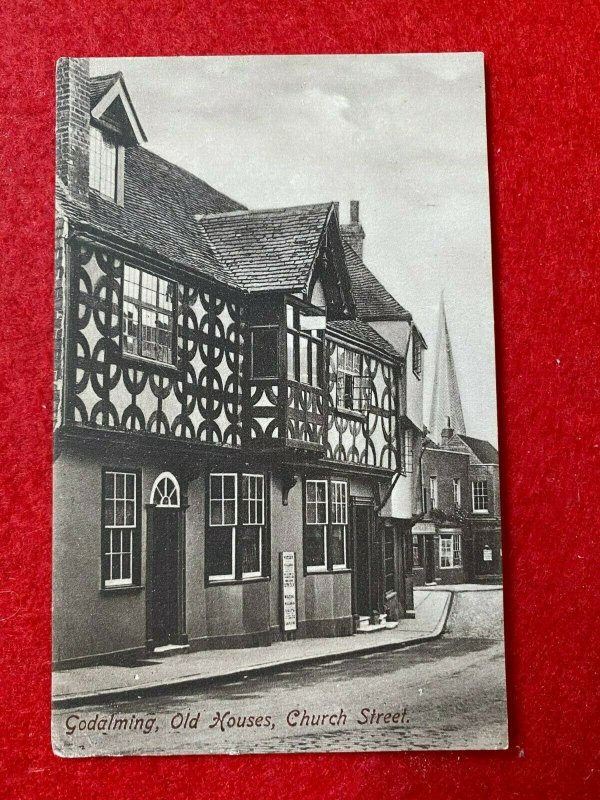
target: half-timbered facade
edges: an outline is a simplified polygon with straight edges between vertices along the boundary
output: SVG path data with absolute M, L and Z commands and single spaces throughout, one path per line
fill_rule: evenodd
M 65 58 L 57 71 L 57 176 L 54 577 L 54 661 L 63 666 L 169 647 L 255 646 L 291 636 L 351 635 L 376 613 L 393 620 L 412 613 L 411 528 L 419 511 L 423 341 L 410 315 L 374 277 L 362 261 L 362 229 L 353 203 L 350 226 L 340 225 L 337 203 L 252 211 L 144 148 L 145 136 L 121 74 L 90 78 L 86 61 Z M 295 554 L 294 624 L 282 624 L 281 558 Z

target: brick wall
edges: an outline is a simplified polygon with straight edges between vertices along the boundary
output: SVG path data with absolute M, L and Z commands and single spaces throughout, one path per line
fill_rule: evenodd
M 56 80 L 57 119 L 56 124 L 56 153 L 57 175 L 65 184 L 72 196 L 81 199 L 87 199 L 89 182 L 89 118 L 90 106 L 89 63 L 87 59 L 62 58 L 58 61 Z

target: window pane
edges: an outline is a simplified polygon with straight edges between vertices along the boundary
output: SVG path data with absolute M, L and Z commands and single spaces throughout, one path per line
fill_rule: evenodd
M 136 268 L 126 265 L 125 264 L 124 275 L 124 296 L 135 300 L 139 300 L 140 292 L 140 271 Z
M 223 506 L 221 500 L 211 500 L 210 505 L 210 526 L 218 526 L 223 524 Z
M 345 544 L 346 536 L 346 526 L 342 525 L 332 525 L 332 541 L 331 539 L 333 566 L 346 566 L 346 548 Z
M 141 296 L 142 302 L 156 307 L 158 304 L 157 297 L 158 277 L 149 273 L 143 272 L 142 275 L 142 292 Z
M 156 314 L 157 334 L 157 359 L 165 364 L 171 362 L 171 348 L 172 348 L 170 319 L 166 314 Z
M 231 500 L 235 500 L 236 494 L 236 485 L 237 475 L 223 475 L 223 498 Z
M 261 528 L 257 527 L 248 529 L 244 529 L 242 535 L 242 574 L 253 573 L 261 573 Z
M 236 522 L 236 515 L 235 500 L 223 500 L 223 523 L 226 525 L 234 525 Z
M 156 359 L 157 355 L 157 350 L 156 346 L 157 340 L 157 324 L 156 313 L 142 308 L 142 355 L 151 358 Z
M 307 567 L 326 567 L 325 556 L 325 526 L 312 525 L 307 527 L 305 543 L 306 548 L 305 557 Z
M 289 380 L 296 380 L 295 371 L 295 342 L 296 338 L 293 334 L 289 333 L 287 335 L 287 374 Z
M 395 565 L 394 542 L 395 535 L 393 527 L 387 526 L 385 530 L 384 539 L 384 552 L 385 588 L 388 592 L 396 590 L 395 579 Z
M 215 529 L 207 531 L 206 540 L 206 551 L 207 567 L 209 576 L 218 576 L 233 577 L 233 553 L 232 549 L 233 537 L 233 532 L 228 529 Z
M 252 332 L 252 376 L 257 378 L 268 377 L 276 377 L 278 374 L 278 332 L 277 328 L 255 328 Z
M 211 500 L 221 499 L 223 495 L 222 494 L 222 475 L 211 475 L 210 480 L 210 494 Z
M 300 373 L 299 379 L 301 383 L 309 383 L 308 362 L 308 339 L 300 335 L 299 340 Z

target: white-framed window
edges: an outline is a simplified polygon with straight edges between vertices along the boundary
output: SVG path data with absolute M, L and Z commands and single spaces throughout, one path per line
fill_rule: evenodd
M 241 560 L 241 568 L 242 578 L 260 577 L 262 573 L 263 551 L 263 544 L 265 529 L 265 490 L 263 474 L 242 474 L 242 516 L 240 532 Z
M 348 508 L 349 498 L 347 482 L 342 480 L 308 479 L 305 483 L 305 514 L 304 559 L 307 572 L 346 569 L 348 565 L 348 523 L 349 515 Z
M 159 507 L 166 508 L 180 508 L 180 491 L 179 484 L 175 477 L 169 472 L 163 472 L 158 476 L 153 485 L 150 497 L 150 503 Z
M 89 186 L 114 202 L 116 200 L 117 174 L 117 144 L 110 136 L 92 124 L 90 130 L 89 169 Z
M 366 413 L 370 401 L 372 382 L 365 359 L 359 352 L 337 346 L 337 408 L 355 411 L 362 414 Z
M 347 538 L 348 516 L 348 486 L 345 481 L 331 480 L 331 498 L 332 502 L 331 515 L 331 560 L 333 569 L 343 569 L 347 567 Z
M 430 500 L 432 509 L 438 509 L 438 485 L 436 476 L 430 476 L 429 483 Z
M 126 264 L 124 268 L 122 342 L 123 352 L 167 364 L 173 364 L 174 312 L 174 301 L 176 294 L 176 284 L 133 266 Z
M 305 485 L 305 560 L 307 571 L 314 571 L 327 569 L 327 531 L 329 518 L 328 511 L 329 500 L 327 480 L 306 480 Z
M 440 568 L 444 569 L 458 567 L 462 565 L 461 535 L 456 533 L 440 533 L 439 538 L 439 556 Z
M 483 514 L 488 513 L 488 487 L 487 480 L 476 480 L 472 482 L 472 499 L 473 513 L 478 514 Z
M 453 502 L 456 507 L 461 507 L 461 481 L 457 478 L 453 478 Z
M 268 515 L 265 476 L 261 473 L 210 473 L 208 484 L 208 520 L 205 552 L 207 581 L 231 581 L 265 576 L 265 554 Z
M 139 503 L 139 473 L 131 471 L 121 471 L 105 469 L 102 476 L 102 588 L 114 588 L 138 585 L 139 541 L 140 516 Z
M 413 431 L 409 428 L 404 428 L 404 455 L 405 473 L 410 475 L 413 471 Z

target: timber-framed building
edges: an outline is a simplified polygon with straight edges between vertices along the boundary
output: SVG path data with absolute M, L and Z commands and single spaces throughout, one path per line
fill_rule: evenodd
M 363 231 L 354 202 L 349 225 L 340 225 L 337 203 L 252 211 L 143 147 L 146 137 L 121 73 L 90 79 L 87 60 L 62 59 L 57 70 L 57 172 L 54 569 L 54 662 L 60 666 L 78 665 L 169 647 L 209 648 L 266 645 L 280 638 L 351 635 L 377 612 L 392 620 L 412 615 L 412 525 L 420 510 L 423 340 L 411 316 L 369 271 L 362 258 Z M 295 553 L 295 627 L 282 625 L 281 553 Z

